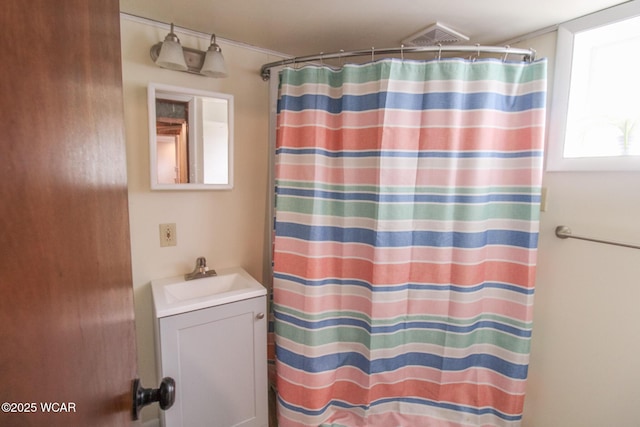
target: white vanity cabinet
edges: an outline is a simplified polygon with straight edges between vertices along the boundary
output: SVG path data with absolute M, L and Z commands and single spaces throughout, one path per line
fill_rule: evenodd
M 159 378 L 172 377 L 176 382 L 176 397 L 174 406 L 161 413 L 162 426 L 171 427 L 268 427 L 268 401 L 266 340 L 267 328 L 267 311 L 266 296 L 260 296 L 163 317 L 155 317 Z

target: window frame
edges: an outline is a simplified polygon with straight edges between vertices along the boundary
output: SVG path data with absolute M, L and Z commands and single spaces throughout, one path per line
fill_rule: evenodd
M 640 1 L 632 1 L 560 24 L 557 31 L 556 57 L 554 83 L 549 118 L 549 124 L 546 171 L 640 171 L 640 156 L 585 157 L 579 158 L 564 158 L 565 137 L 569 104 L 574 44 L 575 35 L 579 33 L 640 16 Z

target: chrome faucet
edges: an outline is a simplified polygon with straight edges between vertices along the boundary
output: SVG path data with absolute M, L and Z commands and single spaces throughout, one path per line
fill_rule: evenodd
M 197 257 L 195 267 L 191 273 L 187 273 L 184 277 L 186 281 L 191 280 L 213 276 L 216 276 L 217 274 L 215 270 L 209 270 L 207 266 L 205 257 Z

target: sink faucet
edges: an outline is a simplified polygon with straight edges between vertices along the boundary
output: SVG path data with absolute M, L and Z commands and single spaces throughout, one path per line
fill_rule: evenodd
M 187 273 L 184 277 L 186 281 L 191 280 L 213 276 L 216 276 L 217 274 L 215 270 L 209 270 L 207 266 L 205 257 L 197 257 L 195 267 L 191 273 Z

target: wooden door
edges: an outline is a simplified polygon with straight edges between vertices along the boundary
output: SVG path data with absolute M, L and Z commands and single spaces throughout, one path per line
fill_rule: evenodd
M 131 381 L 137 374 L 132 290 L 123 117 L 118 0 L 3 0 L 0 21 L 2 27 L 0 97 L 0 403 L 4 403 L 0 415 L 0 426 L 132 426 L 131 415 Z

